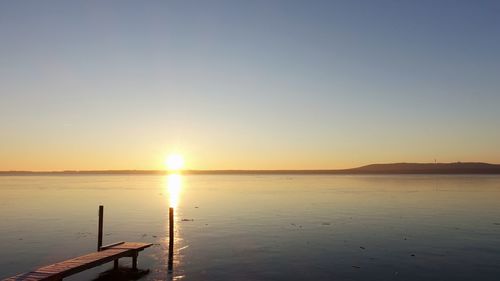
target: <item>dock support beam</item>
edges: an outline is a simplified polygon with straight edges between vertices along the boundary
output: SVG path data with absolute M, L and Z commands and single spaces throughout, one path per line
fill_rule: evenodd
M 138 270 L 137 263 L 138 254 L 136 251 L 132 256 L 132 268 L 135 272 L 136 271 Z
M 99 207 L 99 213 L 98 232 L 98 238 L 97 247 L 97 251 L 101 251 L 102 244 L 103 240 L 103 216 L 104 208 L 101 204 Z

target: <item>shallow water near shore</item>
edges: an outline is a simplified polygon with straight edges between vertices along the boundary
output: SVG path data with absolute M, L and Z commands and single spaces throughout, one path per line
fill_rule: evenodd
M 151 271 L 140 280 L 362 280 L 498 280 L 500 273 L 500 176 L 430 175 L 336 176 L 260 175 L 183 175 L 175 181 L 178 187 L 174 193 L 168 176 L 150 175 L 126 175 L 72 176 L 0 176 L 0 279 L 47 264 L 95 251 L 97 240 L 97 205 L 104 205 L 104 244 L 120 241 L 150 242 L 155 245 L 139 254 L 139 267 Z M 173 273 L 167 274 L 168 226 L 168 207 L 175 201 L 175 257 Z M 92 280 L 112 267 L 111 263 L 78 274 L 64 280 Z M 122 266 L 131 266 L 130 258 L 119 260 Z

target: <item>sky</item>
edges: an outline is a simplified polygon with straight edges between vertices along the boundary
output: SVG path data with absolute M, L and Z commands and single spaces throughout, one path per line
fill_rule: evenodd
M 500 164 L 500 1 L 355 1 L 73 1 L 0 1 L 0 170 L 163 169 L 166 154 L 181 153 L 188 169 L 324 169 L 347 168 L 373 163 L 480 161 Z

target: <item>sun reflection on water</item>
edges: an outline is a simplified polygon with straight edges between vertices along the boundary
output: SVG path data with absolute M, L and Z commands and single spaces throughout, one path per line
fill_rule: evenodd
M 169 207 L 176 208 L 178 205 L 180 199 L 180 195 L 182 187 L 182 178 L 180 174 L 169 174 L 167 177 L 167 189 L 169 197 Z
M 172 173 L 167 175 L 166 180 L 166 188 L 168 195 L 169 208 L 168 231 L 168 240 L 167 263 L 168 272 L 166 280 L 180 280 L 185 276 L 178 270 L 174 271 L 177 266 L 182 262 L 182 254 L 179 253 L 180 250 L 186 248 L 184 247 L 177 249 L 180 241 L 182 247 L 182 240 L 179 236 L 179 225 L 173 221 L 176 221 L 175 214 L 180 201 L 180 196 L 181 196 L 183 180 L 181 174 L 177 173 Z M 177 248 L 173 245 L 177 245 Z

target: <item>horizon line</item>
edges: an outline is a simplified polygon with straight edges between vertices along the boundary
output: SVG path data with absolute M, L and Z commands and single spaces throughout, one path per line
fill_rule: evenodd
M 483 162 L 459 162 L 423 162 L 425 163 L 411 162 L 377 163 L 364 165 L 351 168 L 335 169 L 240 169 L 187 169 L 176 171 L 169 171 L 165 169 L 113 169 L 91 170 L 53 170 L 47 171 L 25 170 L 4 170 L 0 171 L 0 175 L 47 174 L 170 174 L 174 173 L 189 174 L 276 174 L 280 173 L 299 174 L 324 174 L 369 173 L 396 173 L 441 172 L 456 173 L 460 172 L 487 173 L 500 173 L 500 164 Z M 480 170 L 486 166 L 490 168 L 495 168 L 492 170 Z M 414 169 L 419 166 L 427 166 L 423 169 Z M 483 165 L 480 167 L 470 167 L 473 165 Z M 445 170 L 442 168 L 447 168 L 452 170 Z M 451 165 L 455 165 L 455 167 L 448 167 Z M 439 168 L 434 170 L 431 168 Z

